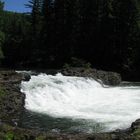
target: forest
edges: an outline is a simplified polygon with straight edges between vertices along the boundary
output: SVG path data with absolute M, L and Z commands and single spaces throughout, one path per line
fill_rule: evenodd
M 48 0 L 30 0 L 25 6 L 31 9 L 31 13 L 17 13 L 6 11 L 4 11 L 4 2 L 0 0 L 0 68 L 25 69 L 56 69 L 73 66 L 78 67 L 86 66 L 104 70 L 120 72 L 126 80 L 140 81 L 140 10 L 140 0 L 54 0 L 56 1 Z

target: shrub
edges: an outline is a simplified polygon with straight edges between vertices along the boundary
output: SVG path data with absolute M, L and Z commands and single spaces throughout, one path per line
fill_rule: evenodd
M 85 61 L 85 60 L 73 57 L 72 57 L 70 61 L 70 63 L 65 63 L 63 67 L 63 68 L 67 68 L 65 69 L 72 67 L 78 67 L 91 68 L 91 64 L 90 63 Z
M 9 132 L 5 135 L 5 140 L 13 140 L 14 138 L 14 134 Z

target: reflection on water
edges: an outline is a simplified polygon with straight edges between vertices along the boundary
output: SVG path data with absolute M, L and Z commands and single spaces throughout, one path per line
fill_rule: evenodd
M 31 112 L 26 110 L 21 119 L 20 126 L 24 128 L 34 129 L 46 131 L 50 132 L 61 133 L 87 133 L 98 132 L 102 132 L 105 128 L 104 129 L 104 124 L 99 123 L 95 122 L 92 121 L 92 122 L 82 119 L 77 119 L 59 118 L 54 118 L 47 115 L 39 114 L 40 113 Z

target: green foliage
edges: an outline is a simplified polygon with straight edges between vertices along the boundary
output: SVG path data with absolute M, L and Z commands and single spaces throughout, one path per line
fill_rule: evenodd
M 4 6 L 4 2 L 1 0 L 0 1 L 0 12 L 3 11 Z
M 5 140 L 13 140 L 14 138 L 14 134 L 10 132 L 8 132 L 5 136 Z
M 120 64 L 122 64 L 122 69 L 125 65 L 125 68 L 128 67 L 129 70 L 132 65 L 133 65 L 134 61 L 133 57 L 137 47 L 138 47 L 139 33 L 138 34 L 139 28 L 137 23 L 138 19 L 138 11 L 135 2 L 131 0 L 124 1 L 118 0 L 114 0 L 113 3 L 113 10 L 114 8 L 113 14 L 116 18 L 116 22 L 115 27 L 117 29 L 115 33 L 119 35 L 115 36 L 116 44 L 117 44 L 115 49 L 116 53 L 116 55 L 119 55 L 120 59 Z M 120 46 L 122 46 L 122 48 L 118 49 L 116 49 Z
M 70 64 L 66 63 L 65 63 L 63 67 L 64 69 L 68 69 L 72 66 Z
M 27 56 L 30 51 L 29 49 L 30 49 L 28 45 L 30 45 L 29 38 L 30 40 L 28 33 L 29 35 L 29 29 L 30 24 L 27 19 L 28 19 L 29 16 L 27 15 L 15 13 L 5 11 L 2 15 L 2 19 L 1 17 L 2 23 L 1 30 L 4 34 L 4 39 L 3 43 L 2 48 L 4 55 L 4 60 L 7 61 L 8 59 L 8 63 L 9 67 L 11 65 L 17 64 L 16 65 L 22 60 L 28 59 Z M 28 48 L 28 52 L 27 50 Z
M 87 62 L 89 63 L 87 63 L 83 66 L 88 69 L 92 68 L 91 67 L 91 63 Z
M 1 47 L 4 42 L 5 40 L 5 35 L 1 30 L 0 32 L 0 45 Z
M 0 90 L 0 98 L 5 96 L 5 92 L 1 87 Z
M 140 129 L 135 130 L 132 134 L 132 138 L 136 140 L 139 140 L 140 138 Z
M 87 69 L 91 68 L 91 64 L 88 62 L 87 62 L 84 60 L 78 58 L 72 57 L 70 63 L 65 63 L 63 67 L 64 69 L 68 69 L 72 67 L 80 67 L 87 68 Z
M 0 31 L 0 60 L 3 59 L 4 59 L 4 55 L 2 49 L 5 38 L 4 33 Z
M 45 140 L 45 136 L 39 136 L 34 140 Z
M 26 8 L 27 7 L 32 9 L 31 17 L 32 31 L 32 32 L 34 35 L 35 37 L 38 33 L 39 35 L 39 33 L 41 29 L 39 25 L 41 21 L 41 7 L 42 3 L 41 0 L 30 0 L 28 3 L 30 4 L 26 4 Z
M 57 0 L 53 1 L 47 0 L 30 0 L 26 6 L 31 9 L 31 14 L 22 14 L 4 11 L 3 10 L 4 3 L 0 0 L 0 17 L 1 15 L 0 24 L 0 59 L 4 58 L 3 65 L 10 67 L 30 67 L 53 68 L 61 68 L 65 63 L 65 67 L 84 67 L 89 68 L 93 65 L 98 68 L 116 71 L 123 71 L 124 74 L 127 71 L 136 71 L 139 67 L 140 53 L 139 49 L 140 39 L 140 2 L 137 0 L 89 0 Z M 69 61 L 73 56 L 76 57 L 70 61 Z
M 5 131 L 8 132 L 12 132 L 13 127 L 7 124 L 5 124 L 2 126 Z
M 4 57 L 3 52 L 0 46 L 0 59 L 3 59 Z
M 72 57 L 71 60 L 71 66 L 74 67 L 81 67 L 90 68 L 91 66 L 91 65 L 88 61 L 88 64 L 85 60 L 76 58 L 74 57 Z

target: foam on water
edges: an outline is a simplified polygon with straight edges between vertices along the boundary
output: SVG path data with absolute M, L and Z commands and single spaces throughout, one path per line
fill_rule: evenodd
M 86 78 L 78 77 L 70 77 L 59 74 L 55 76 L 43 74 L 36 76 L 31 76 L 30 82 L 22 82 L 21 87 L 21 91 L 26 94 L 25 108 L 31 111 L 46 114 L 53 117 L 60 118 L 71 118 L 75 120 L 83 119 L 88 121 L 86 122 L 93 122 L 102 123 L 106 127 L 105 131 L 113 130 L 119 128 L 125 128 L 129 127 L 131 123 L 140 117 L 140 87 L 135 87 L 131 86 L 127 87 L 113 87 L 105 88 L 95 80 Z

